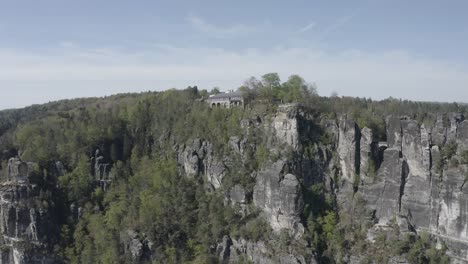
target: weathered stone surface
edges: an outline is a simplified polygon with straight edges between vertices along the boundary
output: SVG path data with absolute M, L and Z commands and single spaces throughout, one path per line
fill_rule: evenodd
M 241 262 L 249 261 L 256 264 L 270 264 L 274 263 L 281 264 L 304 264 L 308 263 L 313 264 L 318 263 L 312 259 L 307 262 L 304 256 L 296 254 L 286 254 L 276 255 L 272 254 L 271 247 L 273 246 L 262 241 L 254 242 L 243 239 L 232 239 L 226 236 L 225 235 L 222 242 L 218 244 L 216 252 L 219 257 L 220 263 L 228 263 L 233 264 Z
M 215 156 L 212 145 L 208 142 L 200 139 L 196 139 L 179 148 L 177 146 L 178 154 L 177 158 L 180 166 L 185 174 L 189 177 L 193 177 L 197 178 L 203 176 L 207 183 L 216 189 L 220 187 L 226 172 L 226 167 L 223 162 Z
M 143 263 L 141 262 L 152 260 L 155 254 L 155 250 L 153 247 L 153 243 L 146 238 L 145 236 L 138 232 L 133 230 L 127 230 L 120 233 L 120 243 L 123 245 L 123 249 L 126 255 L 130 256 L 132 263 Z
M 13 263 L 17 264 L 34 263 L 52 263 L 56 260 L 52 254 L 47 255 L 48 249 L 48 243 L 58 231 L 55 219 L 51 212 L 46 208 L 41 207 L 38 188 L 25 182 L 7 182 L 0 185 L 0 244 L 2 247 L 2 252 L 1 263 Z
M 143 244 L 137 239 L 132 239 L 130 243 L 129 248 L 131 255 L 134 259 L 139 259 L 142 257 L 143 253 Z
M 360 176 L 361 181 L 368 183 L 371 183 L 373 180 L 368 173 L 370 162 L 373 162 L 374 154 L 373 156 L 374 151 L 373 149 L 375 146 L 373 139 L 373 135 L 372 130 L 366 127 L 361 130 L 360 149 Z
M 458 145 L 458 149 L 461 151 L 464 150 L 468 150 L 468 120 L 464 120 L 463 122 L 459 123 L 457 129 L 457 133 L 456 140 Z
M 421 140 L 421 129 L 418 124 L 415 120 L 401 120 L 401 133 L 402 137 L 401 146 L 402 156 L 406 158 L 409 168 L 410 176 L 415 176 L 420 177 L 424 179 L 426 178 L 426 171 L 422 164 L 423 164 L 423 156 Z
M 451 237 L 452 238 L 460 239 L 468 242 L 468 188 L 462 188 L 465 181 L 465 177 L 464 175 L 465 169 L 461 166 L 454 168 L 448 168 L 444 173 L 443 179 L 440 191 L 439 203 L 440 205 L 438 221 L 439 226 L 437 231 L 442 235 Z
M 464 117 L 463 114 L 459 113 L 450 113 L 448 116 L 449 122 L 449 126 L 447 130 L 447 142 L 456 141 L 458 138 L 458 131 L 460 124 L 460 123 L 464 121 Z
M 402 134 L 401 121 L 399 117 L 388 117 L 386 121 L 387 131 L 387 143 L 389 148 L 395 148 L 401 152 Z
M 232 241 L 228 236 L 224 236 L 222 242 L 218 244 L 216 249 L 217 253 L 217 256 L 219 256 L 219 263 L 224 264 L 225 264 L 229 263 L 230 257 L 230 250 L 232 245 Z
M 20 159 L 21 158 L 16 157 L 14 158 L 10 158 L 8 162 L 7 173 L 7 179 L 10 181 L 20 182 L 23 183 L 27 182 L 33 171 L 33 169 L 34 163 L 30 162 L 25 162 Z
M 438 115 L 431 134 L 432 136 L 432 142 L 433 144 L 438 146 L 442 146 L 446 143 L 447 139 L 447 129 L 445 126 L 444 118 L 445 119 L 444 115 Z
M 244 239 L 238 239 L 240 240 L 232 239 L 233 244 L 230 248 L 231 257 L 229 263 L 235 264 L 239 262 L 240 258 L 244 258 L 247 257 L 247 260 L 251 261 L 257 264 L 267 264 L 273 263 L 277 262 L 273 260 L 269 254 L 270 250 L 268 249 L 266 245 L 263 241 L 255 242 L 251 242 Z
M 360 131 L 357 125 L 353 120 L 343 116 L 339 123 L 339 141 L 337 150 L 339 158 L 342 174 L 342 179 L 348 182 L 353 182 L 354 177 L 359 170 L 359 157 L 360 149 L 359 145 L 360 139 Z
M 280 264 L 305 264 L 306 262 L 306 260 L 301 256 L 287 255 L 285 256 L 281 256 L 280 259 Z
M 400 158 L 400 151 L 396 148 L 389 148 L 384 151 L 384 156 L 383 161 L 377 175 L 377 182 L 374 184 L 361 186 L 361 189 L 370 209 L 375 210 L 375 215 L 379 222 L 379 224 L 387 224 L 392 218 L 397 216 L 400 210 L 402 186 L 404 186 L 407 174 L 407 166 L 405 161 Z
M 226 171 L 226 167 L 223 163 L 223 162 L 217 159 L 212 156 L 209 156 L 205 164 L 205 173 L 207 181 L 216 189 L 220 188 L 222 184 L 222 181 L 225 175 Z
M 432 166 L 431 151 L 432 140 L 431 136 L 431 132 L 423 125 L 421 125 L 421 137 L 422 157 L 422 167 L 423 167 L 425 171 L 425 175 L 429 175 Z
M 291 174 L 283 175 L 285 165 L 285 161 L 280 160 L 272 164 L 267 164 L 263 170 L 258 173 L 254 189 L 253 198 L 254 204 L 262 210 L 265 214 L 269 223 L 274 231 L 278 232 L 282 229 L 290 230 L 290 234 L 298 238 L 304 233 L 304 228 L 300 222 L 300 214 L 302 213 L 303 205 L 301 186 L 295 175 Z
M 428 134 L 424 135 L 426 138 L 424 144 L 427 146 L 423 146 L 422 141 L 421 129 L 415 120 L 402 120 L 402 157 L 406 160 L 408 167 L 408 173 L 401 199 L 401 209 L 400 214 L 406 217 L 413 227 L 428 227 L 430 223 L 430 218 L 426 216 L 430 215 L 430 198 L 431 194 L 430 189 L 430 177 L 429 173 L 430 163 L 424 166 L 424 151 L 428 151 Z
M 432 130 L 423 125 L 419 126 L 417 122 L 408 118 L 387 118 L 387 136 L 389 148 L 384 152 L 383 161 L 378 172 L 377 182 L 373 184 L 365 183 L 360 188 L 369 208 L 375 210 L 375 215 L 380 225 L 386 225 L 391 218 L 395 217 L 402 228 L 407 224 L 410 231 L 426 231 L 432 234 L 449 246 L 449 253 L 455 262 L 468 258 L 468 190 L 465 178 L 468 169 L 467 165 L 459 164 L 461 151 L 468 149 L 468 124 L 461 115 L 449 114 L 447 116 L 439 115 Z M 456 141 L 458 147 L 457 155 L 446 161 L 444 166 L 436 168 L 435 163 L 441 160 L 440 150 L 448 141 Z M 365 131 L 362 132 L 361 147 L 366 141 Z M 366 163 L 362 159 L 360 164 Z
M 299 140 L 298 121 L 297 117 L 298 111 L 297 105 L 293 104 L 289 104 L 287 105 L 280 105 L 277 112 L 272 120 L 272 125 L 275 137 L 279 142 L 281 144 L 285 144 L 291 146 L 295 150 L 297 150 L 299 146 Z

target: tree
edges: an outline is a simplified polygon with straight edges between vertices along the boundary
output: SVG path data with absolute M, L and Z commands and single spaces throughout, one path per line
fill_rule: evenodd
M 295 102 L 299 101 L 302 97 L 303 93 L 307 91 L 308 88 L 306 83 L 304 79 L 298 75 L 291 75 L 288 79 L 288 81 L 283 84 L 283 87 L 284 95 L 283 99 L 288 102 Z
M 252 76 L 244 82 L 243 87 L 244 87 L 250 90 L 257 91 L 261 88 L 262 84 L 261 82 L 254 77 Z
M 270 100 L 272 100 L 275 94 L 279 93 L 278 92 L 281 88 L 281 81 L 279 76 L 278 73 L 269 73 L 262 76 L 262 86 L 260 90 L 260 95 L 265 98 L 267 98 Z
M 93 179 L 90 173 L 90 164 L 86 156 L 82 156 L 79 161 L 75 169 L 70 173 L 68 173 L 61 177 L 59 179 L 60 186 L 68 191 L 69 200 L 74 201 L 79 201 L 84 199 L 90 196 Z
M 219 87 L 215 87 L 210 91 L 210 95 L 213 95 L 221 93 L 220 92 L 220 91 Z

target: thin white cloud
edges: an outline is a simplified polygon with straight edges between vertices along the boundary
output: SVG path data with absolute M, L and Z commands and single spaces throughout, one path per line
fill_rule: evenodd
M 331 24 L 324 28 L 317 34 L 316 39 L 318 40 L 322 40 L 324 39 L 332 33 L 337 31 L 348 24 L 355 16 L 355 14 L 351 15 L 349 15 L 341 17 L 336 20 Z
M 312 22 L 307 25 L 301 28 L 296 32 L 300 33 L 303 33 L 307 31 L 308 31 L 316 26 L 316 23 L 314 22 Z
M 210 23 L 204 19 L 198 16 L 191 14 L 186 19 L 189 24 L 195 29 L 201 32 L 217 38 L 230 38 L 242 36 L 246 36 L 251 34 L 256 33 L 262 30 L 262 26 L 252 25 L 248 25 L 238 24 L 226 26 L 219 25 Z
M 248 76 L 259 76 L 268 72 L 278 72 L 284 80 L 291 74 L 299 74 L 308 81 L 317 83 L 320 95 L 330 95 L 333 90 L 342 95 L 369 97 L 380 99 L 390 96 L 415 100 L 432 101 L 468 101 L 468 70 L 466 66 L 414 56 L 402 51 L 393 51 L 377 53 L 358 51 L 347 51 L 332 53 L 318 49 L 292 48 L 277 48 L 269 50 L 260 50 L 252 49 L 235 52 L 222 49 L 200 48 L 202 49 L 162 46 L 161 48 L 136 54 L 110 48 L 90 50 L 79 49 L 61 50 L 49 55 L 29 54 L 19 50 L 8 50 L 0 49 L 0 109 L 44 102 L 53 99 L 81 96 L 94 96 L 121 92 L 142 91 L 152 89 L 160 90 L 175 87 L 182 88 L 193 85 L 208 89 L 217 86 L 227 89 L 237 88 Z

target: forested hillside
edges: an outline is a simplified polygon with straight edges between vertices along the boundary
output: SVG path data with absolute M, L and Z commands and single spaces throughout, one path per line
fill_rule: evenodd
M 0 112 L 0 145 L 2 186 L 0 190 L 3 238 L 1 242 L 2 262 L 29 263 L 375 263 L 445 263 L 462 259 L 468 248 L 465 235 L 455 236 L 451 229 L 453 219 L 461 231 L 466 225 L 466 205 L 460 201 L 459 214 L 442 219 L 442 205 L 456 199 L 465 202 L 464 179 L 468 161 L 464 115 L 468 115 L 468 107 L 456 104 L 413 102 L 390 98 L 382 101 L 360 98 L 318 96 L 315 89 L 298 76 L 292 76 L 282 84 L 277 74 L 267 74 L 259 80 L 251 78 L 240 89 L 249 101 L 244 107 L 211 109 L 204 101 L 211 92 L 197 88 L 117 95 L 103 98 L 73 99 Z M 418 220 L 424 216 L 426 202 L 429 207 L 427 218 L 437 209 L 438 226 Z M 423 194 L 415 203 L 407 194 L 427 192 L 417 187 L 430 184 L 428 197 Z M 460 196 L 442 197 L 449 185 L 460 192 Z M 419 168 L 426 161 L 422 152 L 431 149 L 429 167 Z M 27 162 L 27 180 L 20 180 L 22 162 Z M 398 203 L 393 207 L 381 209 L 380 200 Z M 431 130 L 432 139 L 423 139 L 423 130 Z M 460 175 L 463 185 L 453 181 L 454 175 Z M 439 132 L 444 138 L 439 141 L 436 137 Z M 419 177 L 423 183 L 411 181 Z M 460 243 L 453 245 L 452 238 Z

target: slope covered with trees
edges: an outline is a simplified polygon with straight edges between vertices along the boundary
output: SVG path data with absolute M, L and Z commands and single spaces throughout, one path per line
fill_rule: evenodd
M 465 105 L 413 102 L 394 99 L 379 101 L 362 98 L 336 97 L 319 97 L 314 87 L 295 74 L 282 83 L 277 74 L 271 73 L 263 76 L 260 81 L 252 77 L 240 89 L 249 100 L 246 108 L 212 109 L 203 101 L 210 92 L 193 88 L 136 94 L 123 94 L 110 97 L 68 100 L 0 112 L 0 148 L 3 176 L 7 175 L 7 159 L 17 155 L 23 160 L 36 162 L 38 167 L 30 181 L 42 189 L 38 200 L 54 212 L 60 232 L 51 236 L 51 252 L 60 261 L 74 263 L 219 263 L 217 248 L 226 236 L 253 241 L 276 241 L 269 250 L 273 255 L 293 249 L 310 259 L 325 263 L 343 262 L 343 256 L 360 247 L 362 253 L 370 254 L 368 261 L 376 257 L 407 254 L 411 263 L 440 263 L 448 261 L 441 250 L 436 250 L 432 245 L 429 237 L 408 236 L 405 241 L 390 233 L 383 233 L 372 246 L 366 242 L 363 224 L 339 215 L 336 197 L 321 182 L 303 189 L 305 206 L 301 217 L 305 227 L 305 234 L 299 242 L 286 233 L 275 233 L 252 202 L 252 193 L 255 180 L 251 173 L 261 170 L 267 163 L 281 158 L 287 151 L 275 153 L 269 146 L 267 131 L 260 128 L 245 129 L 242 120 L 260 120 L 265 124 L 275 115 L 279 103 L 300 103 L 304 112 L 318 122 L 323 119 L 336 119 L 338 115 L 345 113 L 353 118 L 360 127 L 372 128 L 376 140 L 386 141 L 386 115 L 406 115 L 422 123 L 434 123 L 437 114 L 455 112 L 468 113 Z M 218 157 L 230 157 L 227 171 L 220 188 L 208 187 L 204 177 L 188 177 L 177 161 L 181 147 L 199 138 L 209 142 Z M 98 148 L 107 163 L 111 165 L 112 183 L 105 190 L 95 182 L 92 172 L 93 165 L 90 159 Z M 330 136 L 318 126 L 303 140 L 309 149 L 300 150 L 313 156 L 313 146 L 335 144 Z M 243 213 L 226 202 L 226 195 L 237 183 L 246 189 L 247 208 Z M 243 159 L 228 147 L 231 137 L 248 138 L 247 159 Z M 142 242 L 143 249 L 136 254 L 131 244 L 135 239 Z M 64 173 L 56 173 L 56 161 L 63 163 Z M 252 261 L 245 255 L 238 258 L 239 263 Z M 362 205 L 356 204 L 355 210 L 364 210 Z

